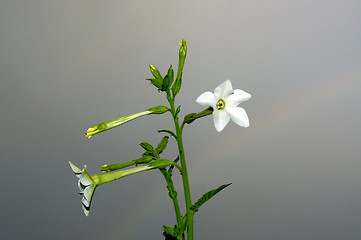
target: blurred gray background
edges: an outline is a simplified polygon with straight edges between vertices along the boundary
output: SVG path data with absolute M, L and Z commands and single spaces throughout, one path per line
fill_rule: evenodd
M 86 129 L 100 122 L 137 112 L 156 105 L 166 104 L 165 97 L 144 79 L 151 77 L 148 64 L 156 65 L 164 74 L 170 64 L 177 68 L 179 43 L 183 37 L 188 41 L 188 52 L 183 78 L 183 86 L 176 103 L 182 106 L 181 116 L 204 109 L 194 101 L 200 94 L 231 78 L 234 87 L 252 93 L 252 99 L 242 104 L 250 118 L 251 126 L 245 129 L 230 123 L 220 134 L 215 130 L 210 116 L 185 127 L 184 137 L 193 201 L 209 190 L 230 182 L 234 183 L 203 206 L 195 217 L 195 239 L 302 240 L 361 240 L 361 126 L 361 2 L 357 0 L 322 0 L 200 1 L 146 0 L 106 1 L 0 0 L 0 151 L 1 165 L 0 230 L 2 239 L 162 239 L 162 224 L 174 225 L 175 218 L 164 180 L 159 171 L 149 171 L 101 186 L 96 190 L 89 218 L 82 213 L 76 178 L 69 167 L 68 160 L 81 167 L 86 164 L 91 174 L 98 173 L 102 164 L 129 161 L 138 158 L 142 153 L 139 143 L 145 141 L 155 144 L 163 137 L 155 130 L 172 127 L 170 115 L 145 117 L 87 140 L 84 135 Z M 164 157 L 174 158 L 175 142 L 171 141 Z M 179 195 L 183 195 L 180 176 L 175 174 L 174 179 Z M 182 208 L 185 201 L 180 197 Z

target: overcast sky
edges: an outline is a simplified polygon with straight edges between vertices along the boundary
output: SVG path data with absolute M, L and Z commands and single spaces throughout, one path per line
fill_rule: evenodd
M 162 136 L 155 130 L 173 127 L 170 115 L 148 116 L 88 139 L 84 135 L 86 129 L 98 123 L 166 103 L 165 96 L 144 80 L 151 77 L 148 65 L 153 64 L 164 73 L 170 65 L 177 66 L 179 43 L 183 37 L 187 40 L 188 53 L 184 70 L 183 85 L 176 103 L 182 106 L 180 116 L 203 110 L 195 101 L 202 92 L 211 91 L 226 79 L 230 79 L 234 86 L 252 94 L 252 99 L 240 105 L 247 111 L 251 124 L 250 128 L 242 128 L 231 122 L 221 133 L 216 132 L 211 116 L 198 120 L 184 129 L 184 141 L 193 201 L 197 200 L 202 194 L 225 183 L 234 183 L 204 205 L 195 216 L 195 239 L 300 240 L 361 240 L 361 110 L 361 2 L 357 0 L 259 0 L 186 1 L 158 0 L 93 1 L 0 0 L 0 154 L 1 164 L 0 231 L 3 239 L 124 239 L 128 240 L 162 239 L 161 225 L 175 225 L 175 217 L 162 175 L 158 170 L 138 174 L 99 187 L 95 193 L 89 218 L 82 213 L 76 178 L 68 165 L 68 160 L 80 167 L 86 164 L 91 174 L 98 173 L 103 164 L 129 161 L 141 157 L 142 151 L 138 143 L 146 141 L 156 145 Z M 180 175 L 173 174 L 183 210 L 184 202 Z M 176 151 L 174 140 L 163 156 L 173 159 Z

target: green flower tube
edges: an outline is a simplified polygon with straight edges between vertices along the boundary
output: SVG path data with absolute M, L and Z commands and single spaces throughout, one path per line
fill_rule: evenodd
M 79 168 L 69 161 L 70 166 L 74 173 L 79 179 L 78 181 L 78 185 L 80 192 L 79 192 L 82 196 L 82 201 L 81 199 L 83 211 L 86 216 L 89 216 L 90 207 L 92 202 L 93 195 L 97 187 L 101 185 L 118 179 L 124 177 L 137 173 L 157 168 L 164 168 L 174 163 L 168 160 L 164 159 L 159 159 L 149 164 L 124 170 L 102 174 L 96 174 L 90 177 L 85 164 L 83 169 Z M 179 166 L 176 167 L 180 168 Z
M 119 118 L 105 122 L 103 122 L 88 129 L 86 133 L 86 137 L 90 139 L 92 136 L 99 133 L 113 128 L 135 119 L 146 115 L 155 114 L 162 114 L 168 111 L 169 110 L 167 107 L 163 106 L 158 106 L 146 110 L 144 111 L 133 114 Z

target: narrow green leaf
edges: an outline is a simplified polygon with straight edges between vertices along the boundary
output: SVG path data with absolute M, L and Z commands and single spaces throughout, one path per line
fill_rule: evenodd
M 163 132 L 167 133 L 171 135 L 176 139 L 177 139 L 177 137 L 175 133 L 169 130 L 168 130 L 162 129 L 164 130 L 158 130 L 159 133 Z
M 204 194 L 196 203 L 191 206 L 191 210 L 195 212 L 198 211 L 199 207 L 201 206 L 210 199 L 214 196 L 219 192 L 230 185 L 232 184 L 230 182 L 229 184 L 225 184 L 221 186 L 216 189 L 210 191 Z

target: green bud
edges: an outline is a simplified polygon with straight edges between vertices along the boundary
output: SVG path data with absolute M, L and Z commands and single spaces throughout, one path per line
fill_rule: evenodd
M 185 58 L 187 54 L 187 48 L 186 41 L 187 40 L 183 39 L 182 40 L 180 43 L 179 58 Z
M 163 80 L 163 84 L 161 90 L 162 91 L 167 91 L 170 87 L 172 84 L 174 80 L 174 72 L 172 66 L 170 66 L 170 68 L 168 70 L 167 74 L 164 78 Z
M 150 152 L 154 151 L 154 149 L 152 145 L 146 142 L 143 142 L 139 144 L 141 147 L 147 151 L 151 151 Z
M 163 82 L 163 78 L 160 73 L 156 67 L 150 64 L 149 66 L 152 74 L 155 78 L 153 79 L 147 79 L 145 80 L 149 80 L 154 86 L 158 88 L 158 91 L 161 91 L 162 90 Z
M 167 146 L 169 137 L 167 136 L 165 136 L 158 145 L 156 149 L 154 150 L 159 154 L 161 154 L 164 150 L 166 147 Z
M 182 82 L 182 77 L 184 64 L 187 53 L 187 47 L 185 39 L 183 39 L 180 43 L 179 55 L 179 59 L 177 75 L 176 79 L 172 87 L 172 90 L 173 96 L 176 96 L 180 90 Z
M 163 79 L 163 78 L 157 68 L 151 64 L 149 65 L 151 72 L 156 79 Z

